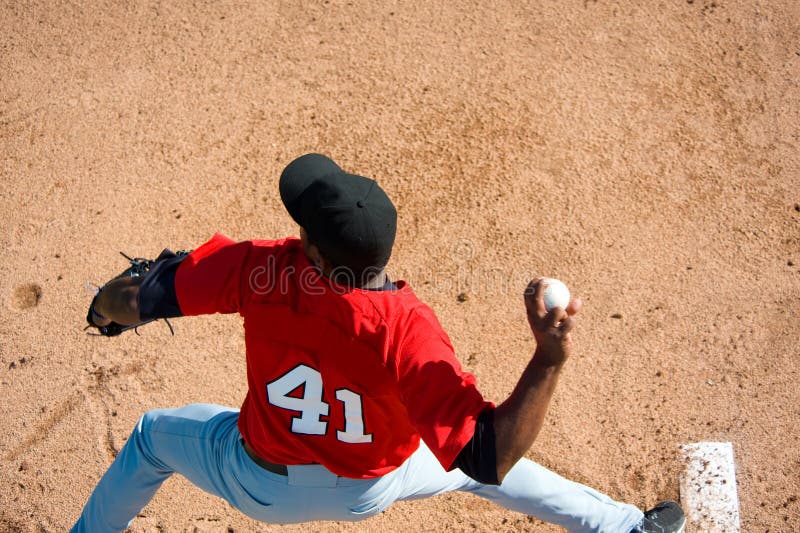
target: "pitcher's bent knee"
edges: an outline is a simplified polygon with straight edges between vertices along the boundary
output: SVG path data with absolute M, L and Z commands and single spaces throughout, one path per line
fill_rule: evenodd
M 135 446 L 138 455 L 144 458 L 154 466 L 163 470 L 171 471 L 172 470 L 157 459 L 153 449 L 151 434 L 159 419 L 172 409 L 154 409 L 144 413 L 139 419 L 131 434 L 126 446 Z

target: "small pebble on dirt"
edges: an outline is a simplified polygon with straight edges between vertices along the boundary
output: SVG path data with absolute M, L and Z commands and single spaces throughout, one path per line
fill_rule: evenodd
M 468 296 L 467 294 L 462 292 L 457 295 L 457 298 L 458 302 L 462 303 L 468 300 Z
M 788 260 L 787 263 L 787 265 L 791 267 L 792 265 L 793 267 L 795 263 L 791 260 Z
M 622 319 L 623 315 L 619 313 L 615 313 L 611 315 L 611 318 L 616 319 Z

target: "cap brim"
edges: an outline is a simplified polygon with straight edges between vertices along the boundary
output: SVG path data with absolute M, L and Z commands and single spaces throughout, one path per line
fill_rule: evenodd
M 343 172 L 341 168 L 331 159 L 321 154 L 313 153 L 301 156 L 290 163 L 282 172 L 279 183 L 280 196 L 289 214 L 300 226 L 304 226 L 300 209 L 302 193 L 313 183 L 329 175 Z

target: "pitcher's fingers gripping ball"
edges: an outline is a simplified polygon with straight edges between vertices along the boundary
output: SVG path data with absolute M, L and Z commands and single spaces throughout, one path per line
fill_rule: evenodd
M 562 281 L 552 278 L 545 278 L 541 281 L 545 286 L 544 299 L 545 309 L 549 311 L 554 308 L 558 307 L 566 310 L 571 299 L 570 291 Z

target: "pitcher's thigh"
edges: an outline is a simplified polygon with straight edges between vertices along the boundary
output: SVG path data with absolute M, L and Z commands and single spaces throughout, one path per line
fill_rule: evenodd
M 209 404 L 192 404 L 176 409 L 158 409 L 147 412 L 140 420 L 136 430 L 139 434 L 143 449 L 153 463 L 161 465 L 166 469 L 181 474 L 194 484 L 207 492 L 224 497 L 226 493 L 225 457 L 229 455 L 238 441 L 238 432 L 236 427 L 239 411 L 232 408 Z

